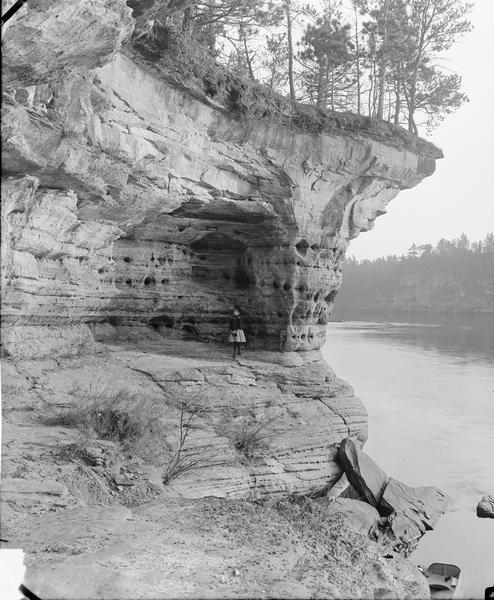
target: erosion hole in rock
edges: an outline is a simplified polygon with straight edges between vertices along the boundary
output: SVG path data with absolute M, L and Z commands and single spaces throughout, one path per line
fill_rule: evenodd
M 158 331 L 161 327 L 172 328 L 175 326 L 175 318 L 171 316 L 167 315 L 160 315 L 150 319 L 149 323 L 152 328 Z
M 320 248 L 321 247 L 317 244 L 313 244 L 309 247 L 314 251 L 318 251 Z
M 330 292 L 325 298 L 326 303 L 328 303 L 328 304 L 333 302 L 337 294 L 337 292 L 338 291 L 334 290 Z
M 125 285 L 130 286 L 128 287 L 132 286 L 132 279 L 126 279 L 125 281 Z
M 250 286 L 252 282 L 252 278 L 244 267 L 240 264 L 235 271 L 234 280 L 238 287 L 244 289 Z
M 116 327 L 122 324 L 122 317 L 114 315 L 112 315 L 107 317 L 106 322 L 112 326 Z
M 217 231 L 214 231 L 206 234 L 199 238 L 193 241 L 190 245 L 191 250 L 198 253 L 205 253 L 212 252 L 216 253 L 221 252 L 225 252 L 239 254 L 245 250 L 245 244 L 236 238 L 229 236 Z
M 305 256 L 306 255 L 307 251 L 310 246 L 307 240 L 303 239 L 296 244 L 296 248 L 299 253 Z
M 285 291 L 289 291 L 291 288 L 291 284 L 289 282 L 285 282 L 283 286 L 283 290 Z
M 208 280 L 210 276 L 210 272 L 208 268 L 201 266 L 196 265 L 192 265 L 191 273 L 192 277 L 192 279 L 197 280 L 201 280 L 206 281 Z
M 218 86 L 207 77 L 203 77 L 202 82 L 203 80 L 204 90 L 206 95 L 212 98 L 218 93 Z
M 227 100 L 230 110 L 234 112 L 241 110 L 240 101 L 242 95 L 242 91 L 233 87 L 228 92 Z
M 128 257 L 124 257 L 123 260 L 123 261 L 127 263 L 131 263 L 132 262 L 132 258 L 127 256 Z
M 156 283 L 156 281 L 154 277 L 153 276 L 149 276 L 144 279 L 144 285 L 148 287 L 154 287 Z
M 181 327 L 181 328 L 183 332 L 183 336 L 185 340 L 197 340 L 199 336 L 198 333 L 197 328 L 193 325 L 189 323 L 183 323 Z

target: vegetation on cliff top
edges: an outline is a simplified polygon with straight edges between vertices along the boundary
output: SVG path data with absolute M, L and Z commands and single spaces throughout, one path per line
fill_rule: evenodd
M 339 304 L 346 308 L 362 310 L 435 311 L 492 313 L 494 309 L 494 234 L 490 233 L 482 241 L 470 243 L 466 235 L 462 234 L 458 239 L 450 241 L 442 239 L 434 247 L 430 244 L 418 246 L 412 245 L 406 256 L 390 256 L 373 260 L 358 261 L 353 258 L 347 259 L 344 268 L 343 284 L 339 294 Z
M 420 125 L 432 130 L 443 118 L 468 100 L 461 90 L 461 77 L 443 67 L 445 52 L 464 34 L 472 29 L 467 17 L 472 5 L 460 0 L 324 0 L 305 3 L 301 0 L 171 0 L 128 0 L 137 21 L 135 40 L 153 39 L 158 47 L 168 44 L 162 37 L 163 28 L 173 28 L 181 33 L 184 44 L 205 51 L 201 61 L 213 59 L 243 81 L 262 84 L 264 90 L 315 106 L 323 111 L 349 112 L 406 127 L 416 135 Z M 247 93 L 246 104 L 252 100 Z
M 243 119 L 248 123 L 262 120 L 317 134 L 325 132 L 349 136 L 361 135 L 398 148 L 405 148 L 434 159 L 443 158 L 442 151 L 433 144 L 408 132 L 399 125 L 349 112 L 335 112 L 292 100 L 274 91 L 258 81 L 249 79 L 217 62 L 209 52 L 199 45 L 193 43 L 174 26 L 154 26 L 152 33 L 136 38 L 133 43 L 133 59 L 143 59 L 155 69 L 159 70 L 159 76 L 174 86 L 195 94 L 200 99 Z

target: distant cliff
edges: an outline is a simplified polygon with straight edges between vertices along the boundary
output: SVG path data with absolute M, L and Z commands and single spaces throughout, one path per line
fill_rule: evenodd
M 488 234 L 484 240 L 470 244 L 465 235 L 454 241 L 441 240 L 434 249 L 431 245 L 412 246 L 407 256 L 390 256 L 381 259 L 358 261 L 351 259 L 345 260 L 343 285 L 339 293 L 339 303 L 347 316 L 351 310 L 366 311 L 407 311 L 412 312 L 434 311 L 483 314 L 494 313 L 494 235 Z

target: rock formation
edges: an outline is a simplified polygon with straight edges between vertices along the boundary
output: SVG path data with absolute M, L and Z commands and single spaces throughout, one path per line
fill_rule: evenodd
M 389 476 L 366 454 L 361 449 L 352 439 L 348 438 L 341 443 L 339 450 L 339 459 L 348 481 L 353 488 L 358 494 L 360 498 L 375 508 L 380 504 L 383 494 L 389 481 Z
M 5 220 L 3 320 L 12 326 L 103 322 L 152 326 L 170 334 L 224 342 L 225 323 L 233 302 L 242 306 L 251 345 L 279 350 L 307 350 L 320 348 L 325 341 L 325 329 L 341 279 L 341 261 L 350 239 L 372 227 L 373 222 L 399 190 L 413 186 L 432 173 L 438 152 L 433 146 L 408 147 L 395 131 L 381 138 L 345 130 L 319 133 L 294 127 L 243 119 L 222 110 L 205 96 L 172 86 L 155 63 L 151 64 L 130 48 L 115 55 L 116 50 L 130 33 L 129 16 L 123 2 L 105 3 L 105 16 L 91 13 L 99 2 L 64 3 L 64 11 L 47 1 L 8 28 L 3 41 L 7 67 L 4 80 L 3 149 Z M 73 38 L 73 9 L 78 19 L 88 18 L 81 44 L 92 49 L 87 55 L 66 40 Z M 23 22 L 27 20 L 30 37 L 26 37 Z
M 240 90 L 231 86 L 225 100 L 204 77 L 200 86 L 177 74 L 166 52 L 151 54 L 130 39 L 134 21 L 124 0 L 43 0 L 26 4 L 3 34 L 2 339 L 5 419 L 3 471 L 7 479 L 6 512 L 14 526 L 25 508 L 26 494 L 33 494 L 38 513 L 100 502 L 131 504 L 164 492 L 193 499 L 210 495 L 232 498 L 272 497 L 295 493 L 317 493 L 329 488 L 342 474 L 336 457 L 341 440 L 350 436 L 363 444 L 368 436 L 365 407 L 323 361 L 319 352 L 341 278 L 341 263 L 350 240 L 370 227 L 400 190 L 414 186 L 433 172 L 439 150 L 397 128 L 350 115 L 327 116 L 293 104 L 283 118 L 254 118 L 237 110 Z M 39 423 L 49 414 L 91 405 L 100 397 L 116 401 L 126 393 L 140 403 L 152 402 L 167 430 L 170 456 L 177 452 L 181 406 L 201 402 L 187 448 L 211 461 L 163 488 L 165 457 L 158 466 L 127 462 L 103 439 L 82 446 L 76 460 L 57 463 L 65 449 L 79 442 L 73 429 Z M 250 348 L 248 355 L 232 365 L 228 350 L 223 347 L 231 305 L 241 305 Z M 248 453 L 239 452 L 238 431 L 263 431 Z
M 2 241 L 2 342 L 4 352 L 15 360 L 84 354 L 103 348 L 97 342 L 148 338 L 224 342 L 231 305 L 242 306 L 249 346 L 286 352 L 302 350 L 291 371 L 271 365 L 268 385 L 285 399 L 279 403 L 284 414 L 290 398 L 303 398 L 308 421 L 291 440 L 295 453 L 320 446 L 325 457 L 314 481 L 320 486 L 324 480 L 332 482 L 339 474 L 334 445 L 348 435 L 366 441 L 366 412 L 351 391 L 322 366 L 320 356 L 304 353 L 322 347 L 328 320 L 341 279 L 341 261 L 350 239 L 369 228 L 400 189 L 413 186 L 433 171 L 438 150 L 397 130 L 363 130 L 356 117 L 348 116 L 351 128 L 317 133 L 309 128 L 240 118 L 192 88 L 179 87 L 159 62 L 148 63 L 131 47 L 115 52 L 130 34 L 128 10 L 117 0 L 105 4 L 106 17 L 88 21 L 87 45 L 98 39 L 87 57 L 67 42 L 61 55 L 58 44 L 73 35 L 71 10 L 81 19 L 91 11 L 80 4 L 64 3 L 63 10 L 46 1 L 9 26 L 4 38 L 6 62 L 3 126 Z M 49 56 L 50 71 L 31 57 L 38 38 L 42 41 L 38 51 Z M 245 381 L 254 381 L 253 396 L 261 398 L 255 364 Z M 27 84 L 26 70 L 17 67 L 28 61 L 36 72 Z M 316 442 L 320 424 L 324 441 Z M 245 393 L 239 411 L 247 410 Z M 116 376 L 107 363 L 108 379 Z M 25 37 L 24 22 L 29 23 L 29 37 Z M 294 478 L 283 470 L 282 480 Z M 269 460 L 279 460 L 275 449 Z
M 485 494 L 481 499 L 477 506 L 477 516 L 481 518 L 494 518 L 494 496 Z
M 387 475 L 360 447 L 354 440 L 347 438 L 340 444 L 338 456 L 347 478 L 357 496 L 376 509 L 383 518 L 380 524 L 384 529 L 394 547 L 406 549 L 407 553 L 413 548 L 426 531 L 431 530 L 442 514 L 446 512 L 450 499 L 440 490 L 432 486 L 427 487 L 413 488 Z M 347 499 L 346 502 L 356 502 Z

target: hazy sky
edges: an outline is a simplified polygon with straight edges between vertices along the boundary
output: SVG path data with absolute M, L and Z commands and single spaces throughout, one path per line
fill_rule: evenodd
M 462 75 L 464 89 L 471 101 L 445 120 L 442 125 L 428 138 L 442 148 L 445 158 L 437 162 L 436 172 L 413 189 L 401 192 L 388 206 L 388 213 L 377 219 L 373 230 L 361 234 L 357 239 L 353 240 L 347 253 L 358 258 L 373 258 L 390 254 L 402 254 L 414 243 L 435 243 L 441 238 L 452 239 L 465 232 L 471 240 L 478 240 L 494 229 L 494 34 L 492 29 L 494 22 L 494 0 L 473 0 L 474 7 L 470 17 L 475 29 L 448 52 L 448 67 Z

